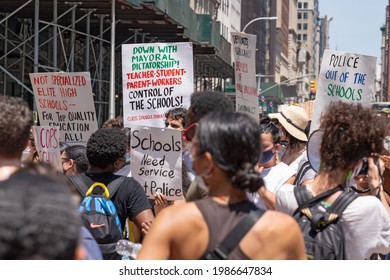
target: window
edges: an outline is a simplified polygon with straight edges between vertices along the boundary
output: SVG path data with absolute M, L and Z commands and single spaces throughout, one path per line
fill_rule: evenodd
M 301 41 L 301 34 L 298 34 L 297 36 L 297 40 L 300 41 Z
M 303 8 L 306 9 L 308 9 L 308 3 L 306 2 L 303 3 Z
M 303 41 L 307 41 L 307 34 L 303 34 Z
M 303 18 L 306 19 L 308 19 L 308 13 L 306 12 L 303 13 Z
M 302 2 L 298 2 L 298 9 L 301 9 L 302 7 Z
M 307 23 L 304 23 L 303 26 L 303 30 L 307 30 L 308 28 L 308 27 Z
M 229 6 L 229 0 L 223 0 L 222 5 L 222 11 L 226 14 L 228 14 Z
M 302 19 L 302 13 L 300 12 L 298 12 L 298 19 Z

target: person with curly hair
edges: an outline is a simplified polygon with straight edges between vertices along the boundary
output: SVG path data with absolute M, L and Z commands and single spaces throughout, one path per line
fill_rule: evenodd
M 235 112 L 212 112 L 201 118 L 198 128 L 192 141 L 191 157 L 199 186 L 209 189 L 209 197 L 197 201 L 174 205 L 167 208 L 158 215 L 143 243 L 137 259 L 141 260 L 148 259 L 205 259 L 208 252 L 212 251 L 239 222 L 241 218 L 247 217 L 252 210 L 259 209 L 247 199 L 246 191 L 256 191 L 264 184 L 261 175 L 253 169 L 261 157 L 262 147 L 260 137 L 261 130 L 255 119 L 245 113 Z M 269 210 L 261 216 L 233 250 L 228 255 L 228 259 L 305 259 L 304 242 L 297 223 L 293 218 L 285 214 Z
M 19 169 L 14 173 L 7 180 L 0 182 L 0 221 L 1 225 L 0 232 L 0 260 L 77 260 L 86 259 L 86 251 L 81 238 L 82 223 L 74 200 L 65 182 L 58 177 L 58 179 L 46 174 L 51 167 L 40 164 L 31 164 L 27 167 Z
M 123 177 L 123 181 L 111 199 L 115 205 L 122 228 L 123 230 L 126 226 L 126 218 L 134 222 L 137 228 L 144 234 L 147 234 L 142 223 L 153 222 L 154 218 L 149 201 L 141 184 L 132 177 L 123 176 L 113 174 L 118 170 L 123 167 L 125 163 L 126 143 L 126 137 L 125 133 L 122 129 L 113 127 L 114 128 L 101 128 L 92 134 L 87 143 L 87 156 L 90 166 L 87 172 L 75 175 L 69 177 L 71 182 L 74 184 L 73 176 L 79 176 L 85 184 L 87 190 L 94 182 L 101 182 L 107 186 L 113 181 L 121 177 Z M 102 256 L 106 256 L 105 251 Z M 120 259 L 119 255 L 116 259 Z M 139 242 L 139 240 L 134 241 Z
M 389 209 L 384 197 L 381 193 L 383 188 L 381 180 L 381 175 L 383 164 L 377 154 L 383 154 L 383 140 L 388 132 L 385 122 L 373 111 L 369 108 L 365 108 L 360 105 L 341 103 L 331 105 L 323 116 L 320 127 L 323 135 L 319 149 L 320 163 L 318 174 L 311 184 L 297 187 L 306 189 L 309 196 L 316 196 L 330 190 L 336 190 L 342 186 L 347 190 L 353 182 L 353 174 L 358 174 L 361 167 L 363 158 L 368 158 L 369 186 L 369 191 L 371 195 L 358 197 L 347 206 L 339 220 L 344 234 L 345 246 L 345 258 L 351 260 L 368 259 L 374 254 L 387 254 L 390 249 L 390 230 Z M 294 194 L 294 185 L 284 185 L 276 194 L 276 210 L 291 214 L 299 207 Z M 323 212 L 339 197 L 343 190 L 339 190 L 324 199 L 318 206 Z
M 123 118 L 122 116 L 116 116 L 118 117 L 108 119 L 102 124 L 101 128 L 111 128 L 113 127 L 122 128 L 124 127 Z
M 4 180 L 21 167 L 22 163 L 21 161 L 23 150 L 28 146 L 30 131 L 33 124 L 33 118 L 32 113 L 27 104 L 23 99 L 17 97 L 7 96 L 0 96 L 0 175 L 0 180 Z

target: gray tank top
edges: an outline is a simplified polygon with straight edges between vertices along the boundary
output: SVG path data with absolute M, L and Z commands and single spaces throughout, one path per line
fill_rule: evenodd
M 205 259 L 207 252 L 213 251 L 216 246 L 222 242 L 227 235 L 237 224 L 244 215 L 248 214 L 250 210 L 258 209 L 251 201 L 246 200 L 233 204 L 224 205 L 216 202 L 210 197 L 204 199 L 195 201 L 196 206 L 198 207 L 204 218 L 209 230 L 209 238 L 208 245 L 206 250 L 199 259 Z M 248 258 L 238 246 L 229 254 L 228 260 L 250 260 Z

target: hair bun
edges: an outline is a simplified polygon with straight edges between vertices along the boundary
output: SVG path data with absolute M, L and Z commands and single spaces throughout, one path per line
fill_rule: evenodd
M 260 187 L 264 185 L 264 182 L 260 174 L 254 170 L 254 166 L 252 164 L 248 163 L 244 163 L 237 171 L 233 177 L 232 175 L 232 184 L 236 187 L 240 189 L 249 189 L 250 192 L 254 192 L 258 190 Z

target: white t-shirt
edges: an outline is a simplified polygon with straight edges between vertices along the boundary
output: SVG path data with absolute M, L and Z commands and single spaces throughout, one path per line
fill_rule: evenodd
M 346 259 L 353 260 L 358 260 L 369 259 L 372 254 L 377 253 L 385 255 L 390 251 L 390 221 L 386 210 L 380 201 L 375 196 L 360 196 L 348 205 L 341 216 L 340 221 L 344 234 Z M 292 215 L 298 206 L 293 190 L 294 186 L 286 183 L 276 194 L 276 210 Z M 311 191 L 310 185 L 306 188 Z
M 303 150 L 299 156 L 293 161 L 288 165 L 296 171 L 294 172 L 297 172 L 299 168 L 299 165 L 305 154 L 306 154 L 306 150 Z M 278 157 L 279 161 L 282 161 L 282 158 L 284 154 L 286 151 L 287 147 L 285 146 L 281 146 L 278 151 Z
M 264 168 L 261 174 L 264 180 L 265 186 L 270 192 L 276 193 L 282 185 L 283 186 L 286 182 L 286 181 L 296 174 L 295 170 L 286 164 L 282 162 L 270 168 Z M 257 192 L 252 193 L 248 193 L 247 198 L 255 204 L 260 208 L 266 210 L 268 209 L 264 203 L 262 199 Z

